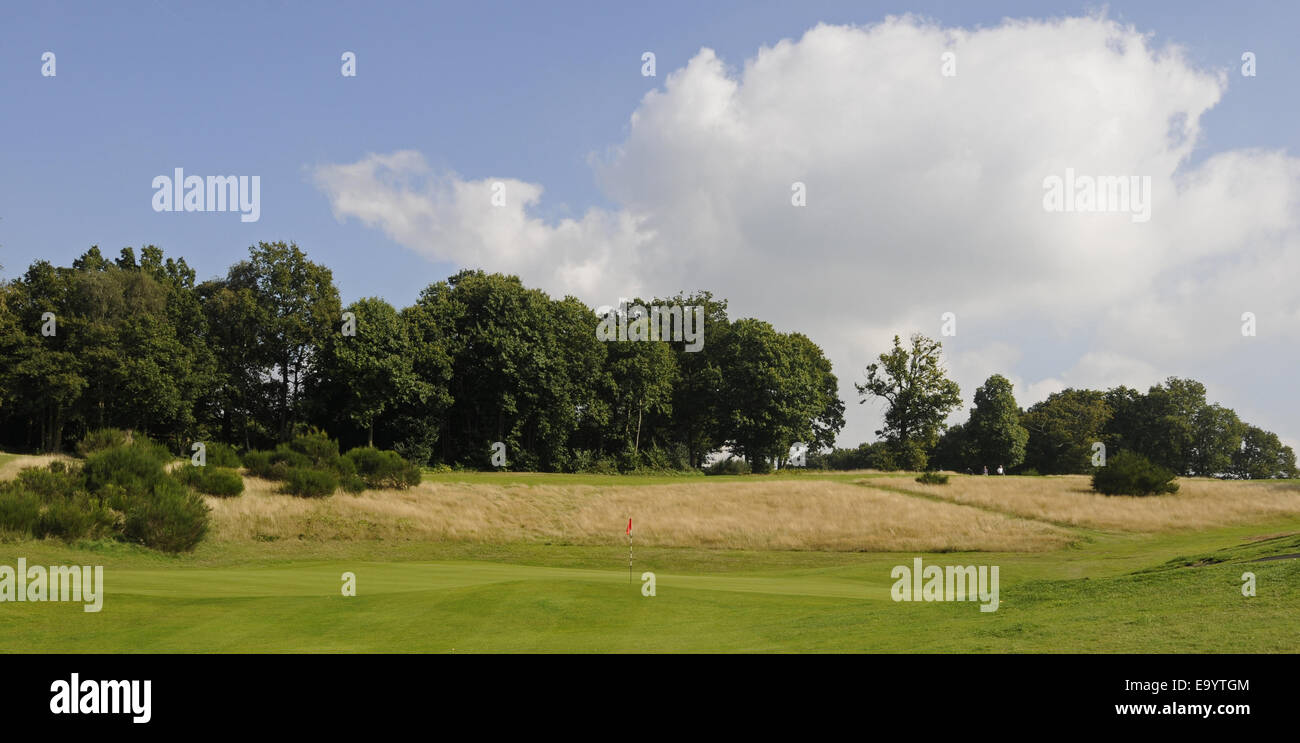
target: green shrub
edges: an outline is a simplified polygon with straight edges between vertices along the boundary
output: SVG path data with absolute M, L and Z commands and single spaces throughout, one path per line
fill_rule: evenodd
M 91 454 L 106 449 L 125 445 L 131 437 L 126 431 L 113 428 L 105 428 L 88 432 L 86 436 L 74 446 L 78 457 L 86 458 Z
M 86 493 L 79 493 L 76 497 L 51 503 L 40 516 L 38 526 L 32 533 L 36 538 L 55 537 L 70 541 L 84 538 L 96 539 L 114 532 L 118 516 Z
M 107 507 L 113 510 L 124 513 L 130 505 L 130 497 L 125 488 L 114 484 L 110 484 L 105 486 L 99 491 L 96 494 Z
M 310 456 L 296 449 L 291 444 L 283 443 L 278 445 L 271 455 L 271 465 L 282 464 L 292 468 L 316 468 L 322 465 Z
M 923 484 L 939 485 L 943 485 L 947 484 L 949 480 L 949 476 L 937 472 L 929 471 L 915 478 L 916 482 Z
M 28 468 L 21 471 L 11 486 L 36 496 L 43 504 L 59 499 L 71 498 L 76 492 L 84 489 L 80 470 L 66 468 L 63 463 L 55 461 L 42 468 Z
M 604 455 L 596 459 L 589 469 L 585 471 L 592 474 L 603 474 L 610 475 L 619 474 L 618 463 L 614 457 L 608 455 Z
M 276 461 L 270 467 L 268 475 L 268 479 L 283 481 L 288 477 L 290 470 L 295 469 L 311 469 L 307 467 L 296 467 L 285 461 Z
M 0 491 L 0 531 L 10 531 L 31 536 L 39 532 L 41 512 L 41 498 L 35 494 L 26 492 L 12 485 Z
M 299 468 L 313 468 L 312 459 L 308 456 L 294 449 L 288 444 L 280 444 L 274 451 L 250 451 L 244 455 L 242 461 L 250 475 L 275 480 L 283 480 L 290 469 Z
M 619 474 L 618 464 L 615 458 L 607 455 L 602 455 L 596 451 L 585 449 L 574 449 L 564 464 L 564 471 L 574 473 L 601 474 Z
M 291 442 L 279 444 L 274 451 L 250 451 L 243 456 L 243 463 L 250 475 L 286 482 L 281 492 L 314 497 L 329 495 L 341 485 L 349 492 L 359 492 L 367 488 L 406 488 L 419 483 L 422 477 L 421 469 L 392 451 L 383 451 L 369 447 L 354 449 L 341 457 L 338 452 L 338 445 L 320 431 L 296 436 Z
M 684 445 L 678 444 L 670 448 L 655 446 L 643 448 L 628 457 L 633 464 L 631 471 L 651 473 L 678 473 L 691 470 L 688 450 Z
M 255 451 L 247 451 L 242 457 L 243 465 L 250 475 L 268 479 L 271 465 L 271 453 L 266 451 Z
M 431 436 L 415 437 L 394 443 L 394 450 L 405 459 L 419 466 L 429 465 L 434 456 L 436 438 Z
M 1171 471 L 1151 462 L 1142 455 L 1129 451 L 1122 451 L 1109 458 L 1105 466 L 1098 468 L 1092 476 L 1092 487 L 1094 491 L 1110 495 L 1131 495 L 1142 496 L 1177 492 L 1179 485 L 1173 481 L 1175 477 Z
M 205 442 L 205 462 L 208 467 L 237 468 L 241 467 L 241 460 L 234 448 L 221 442 Z
M 340 477 L 340 481 L 344 481 L 358 474 L 357 467 L 352 458 L 347 456 L 341 456 L 331 464 L 331 470 Z
M 306 458 L 305 463 L 315 468 L 329 466 L 340 457 L 337 442 L 330 439 L 324 432 L 316 431 L 310 433 L 297 436 L 287 444 L 288 448 Z
M 705 475 L 739 475 L 751 473 L 751 468 L 748 462 L 743 459 L 734 457 L 730 457 L 716 461 L 704 468 Z
M 201 492 L 210 495 L 222 497 L 228 497 L 237 496 L 243 493 L 244 487 L 243 479 L 238 472 L 230 468 L 209 466 L 196 488 Z
M 84 466 L 69 468 L 59 461 L 46 468 L 27 468 L 12 482 L 0 484 L 0 529 L 24 533 L 38 538 L 55 537 L 68 541 L 112 535 L 159 550 L 174 552 L 192 550 L 208 530 L 209 512 L 201 497 L 182 484 L 184 478 L 203 477 L 206 473 L 168 475 L 164 465 L 172 459 L 166 449 L 139 435 L 130 443 L 90 452 Z
M 209 520 L 209 510 L 201 497 L 171 478 L 162 478 L 144 493 L 129 498 L 123 526 L 123 536 L 132 541 L 167 552 L 180 552 L 193 550 L 207 532 Z
M 132 443 L 99 451 L 89 456 L 83 468 L 87 490 L 97 492 L 109 483 L 119 485 L 132 492 L 143 492 L 160 479 L 165 477 L 164 465 L 172 459 L 170 453 L 163 447 L 142 436 L 136 436 Z
M 178 468 L 174 473 L 176 479 L 202 493 L 215 496 L 227 497 L 241 495 L 245 487 L 241 476 L 233 469 L 209 465 L 205 467 L 196 467 L 187 465 Z
M 356 472 L 369 488 L 393 488 L 404 489 L 420 483 L 422 475 L 419 467 L 408 462 L 395 452 L 368 447 L 351 449 L 345 456 L 352 461 Z
M 300 467 L 295 467 L 287 470 L 281 492 L 304 497 L 325 497 L 333 494 L 339 485 L 338 479 L 333 472 L 326 470 L 317 470 Z

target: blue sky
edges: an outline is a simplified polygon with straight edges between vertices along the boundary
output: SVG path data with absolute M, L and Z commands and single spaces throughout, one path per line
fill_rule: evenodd
M 93 243 L 112 256 L 122 247 L 152 243 L 187 259 L 203 278 L 219 275 L 257 240 L 292 240 L 333 270 L 345 301 L 376 294 L 400 306 L 413 302 L 420 289 L 460 268 L 451 260 L 421 253 L 358 219 L 336 219 L 329 197 L 312 179 L 318 165 L 358 162 L 370 154 L 414 150 L 435 170 L 472 180 L 502 177 L 545 186 L 545 196 L 529 212 L 549 222 L 621 205 L 601 183 L 592 161 L 629 138 L 629 118 L 645 97 L 707 46 L 737 72 L 761 47 L 800 37 L 816 24 L 874 25 L 890 14 L 913 13 L 946 27 L 989 28 L 1005 19 L 1088 15 L 1103 7 L 1093 3 L 1022 3 L 712 2 L 631 3 L 162 3 L 11 3 L 0 26 L 0 173 L 0 263 L 5 277 L 17 276 L 36 258 L 65 265 Z M 1300 17 L 1293 3 L 1108 3 L 1105 17 L 1152 35 L 1152 45 L 1181 44 L 1192 67 L 1228 73 L 1225 93 L 1200 119 L 1200 142 L 1184 167 L 1196 166 L 1215 153 L 1253 148 L 1300 152 L 1300 67 L 1295 60 L 1294 36 Z M 261 220 L 245 224 L 232 214 L 154 213 L 150 180 L 177 167 L 198 175 L 230 173 L 262 176 Z M 1021 338 L 1015 364 L 1026 385 L 1056 375 L 1075 361 L 1105 329 L 1096 326 Z M 1271 382 L 1255 363 L 1231 369 L 1206 362 L 1169 370 L 1238 380 L 1241 388 Z M 1243 49 L 1258 55 L 1258 78 L 1237 75 Z M 355 79 L 338 74 L 343 51 L 359 55 Z M 41 77 L 41 53 L 57 53 L 57 78 Z M 642 51 L 657 54 L 657 78 L 640 75 Z M 1236 404 L 1262 411 L 1270 406 L 1242 389 Z M 836 367 L 847 386 L 860 370 Z M 1289 416 L 1299 407 L 1292 396 L 1284 407 Z M 1293 441 L 1299 426 L 1281 432 Z

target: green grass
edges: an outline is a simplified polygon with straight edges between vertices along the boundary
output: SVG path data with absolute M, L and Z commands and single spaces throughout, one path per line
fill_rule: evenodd
M 107 589 L 103 611 L 94 615 L 71 603 L 0 604 L 0 651 L 351 652 L 651 651 L 1280 652 L 1300 652 L 1294 619 L 1300 600 L 1300 559 L 1252 562 L 1260 557 L 1300 552 L 1300 536 L 1255 541 L 1246 538 L 1300 528 L 1299 522 L 1154 537 L 1093 534 L 1081 547 L 1048 554 L 924 554 L 925 563 L 1000 565 L 1000 609 L 981 614 L 976 603 L 896 603 L 889 598 L 891 567 L 910 563 L 914 554 L 636 550 L 636 573 L 656 571 L 657 597 L 643 597 L 627 575 L 625 550 L 590 547 L 414 543 L 206 544 L 193 554 L 174 558 L 112 542 L 68 546 L 52 541 L 0 544 L 0 563 L 104 564 Z M 1257 575 L 1258 596 L 1242 597 L 1240 575 L 1248 569 Z M 343 572 L 357 574 L 358 596 L 340 596 Z

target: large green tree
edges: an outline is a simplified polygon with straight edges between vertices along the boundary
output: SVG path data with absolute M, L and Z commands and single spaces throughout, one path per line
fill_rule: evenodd
M 568 377 L 571 367 L 563 355 L 559 314 L 544 291 L 525 288 L 518 277 L 467 270 L 423 290 L 418 303 L 432 316 L 432 326 L 440 329 L 452 363 L 451 390 L 452 403 L 444 421 L 447 429 L 440 438 L 440 457 L 444 460 L 487 466 L 493 442 L 505 443 L 509 463 L 521 469 L 554 468 L 565 453 L 569 437 L 577 427 L 580 413 Z M 589 315 L 591 332 L 594 340 L 594 315 Z
M 379 298 L 363 298 L 345 308 L 343 322 L 336 332 L 327 336 L 313 364 L 311 397 L 324 405 L 326 414 L 343 419 L 365 433 L 368 446 L 374 446 L 376 425 L 383 416 L 394 414 L 401 406 L 422 403 L 434 392 L 415 370 L 415 349 L 406 323 L 391 305 Z
M 322 265 L 311 262 L 296 244 L 261 242 L 249 249 L 249 258 L 230 267 L 224 286 L 235 295 L 230 301 L 236 308 L 249 310 L 254 324 L 226 331 L 250 334 L 249 355 L 239 361 L 246 366 L 235 373 L 244 379 L 259 381 L 263 394 L 259 396 L 269 408 L 266 412 L 274 433 L 281 439 L 289 438 L 294 423 L 302 419 L 304 386 L 316 352 L 341 323 L 340 298 L 331 271 Z
M 1234 411 L 1216 404 L 1203 406 L 1192 415 L 1192 435 L 1187 463 L 1189 472 L 1196 475 L 1210 477 L 1226 474 L 1232 470 L 1233 457 L 1241 448 L 1246 428 Z
M 873 396 L 885 400 L 884 426 L 875 433 L 884 439 L 896 466 L 907 469 L 924 469 L 927 463 L 928 451 L 934 447 L 944 427 L 947 414 L 960 404 L 960 387 L 948 378 L 942 362 L 942 344 L 919 334 L 911 336 L 909 349 L 903 347 L 899 336 L 894 337 L 892 350 L 880 355 L 878 362 L 870 364 L 866 369 L 867 383 L 855 385 L 864 403 Z
M 1247 426 L 1244 433 L 1241 448 L 1234 454 L 1231 467 L 1234 476 L 1246 479 L 1293 478 L 1297 476 L 1296 457 L 1291 447 L 1283 445 L 1277 435 L 1254 426 Z
M 1024 465 L 1042 474 L 1081 474 L 1090 472 L 1094 443 L 1103 442 L 1103 433 L 1112 413 L 1103 391 L 1067 388 L 1030 407 L 1021 418 L 1021 423 L 1030 434 L 1026 446 Z
M 614 341 L 608 343 L 608 367 L 613 383 L 615 395 L 612 407 L 619 429 L 616 437 L 624 447 L 630 447 L 635 458 L 640 450 L 644 419 L 647 413 L 667 417 L 672 413 L 673 392 L 678 378 L 677 360 L 667 343 L 656 341 Z M 628 318 L 629 335 L 636 337 L 649 337 L 650 318 L 644 316 Z
M 1020 423 L 1021 412 L 1015 401 L 1011 381 L 999 374 L 993 374 L 975 391 L 974 404 L 965 432 L 969 460 L 982 466 L 987 464 L 991 470 L 1000 465 L 1010 468 L 1018 466 L 1024 459 L 1029 433 Z
M 128 247 L 117 262 L 108 262 L 95 246 L 74 261 L 72 267 L 56 268 L 43 261 L 35 262 L 23 278 L 9 286 L 9 318 L 0 338 L 5 356 L 13 361 L 4 374 L 3 384 L 15 403 L 11 411 L 35 424 L 35 446 L 51 451 L 64 447 L 66 435 L 75 441 L 92 427 L 114 426 L 138 429 L 177 445 L 195 433 L 197 399 L 211 380 L 212 358 L 203 338 L 204 324 L 194 295 L 193 274 L 182 261 L 164 260 L 161 249 L 148 245 L 139 264 Z
M 674 388 L 672 420 L 676 439 L 686 447 L 690 465 L 694 467 L 702 466 L 707 455 L 718 448 L 725 435 L 721 429 L 727 403 L 723 396 L 724 376 L 720 355 L 730 328 L 726 299 L 715 299 L 711 292 L 701 291 L 689 295 L 682 293 L 661 302 L 686 308 L 702 307 L 704 316 L 703 346 L 689 351 L 685 341 L 671 343 L 677 359 L 679 379 Z
M 734 322 L 724 338 L 719 358 L 726 409 L 721 420 L 721 437 L 730 449 L 747 460 L 755 471 L 764 471 L 785 459 L 794 443 L 827 445 L 843 425 L 843 403 L 838 399 L 837 384 L 821 351 L 804 335 L 778 333 L 768 322 L 747 318 Z

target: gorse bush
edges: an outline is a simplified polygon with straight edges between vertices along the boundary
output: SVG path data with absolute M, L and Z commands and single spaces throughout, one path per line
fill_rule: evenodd
M 68 540 L 100 537 L 111 533 L 119 520 L 119 514 L 105 505 L 102 499 L 93 497 L 84 490 L 76 472 L 53 472 L 48 468 L 25 470 L 18 480 L 0 486 L 0 530 L 37 538 L 53 537 Z M 40 491 L 23 488 L 23 482 L 39 485 Z
M 205 447 L 205 462 L 207 467 L 238 468 L 242 465 L 240 457 L 233 447 L 220 442 L 206 442 Z
M 62 462 L 56 461 L 43 468 L 26 468 L 18 474 L 16 482 L 19 488 L 38 497 L 44 502 L 49 502 L 55 499 L 70 497 L 76 492 L 84 489 L 84 481 L 77 469 L 68 467 Z
M 80 441 L 76 444 L 75 449 L 78 456 L 84 458 L 95 452 L 110 448 L 124 445 L 130 441 L 131 437 L 128 433 L 122 430 L 113 428 L 105 428 L 91 431 Z
M 354 465 L 356 474 L 371 488 L 391 488 L 404 489 L 421 483 L 421 472 L 419 467 L 408 462 L 394 451 L 383 451 L 373 448 L 366 447 L 353 449 L 347 452 L 346 459 Z
M 187 464 L 175 469 L 174 476 L 177 480 L 201 493 L 215 496 L 228 497 L 240 495 L 244 491 L 243 479 L 235 470 L 225 467 L 218 467 L 210 464 L 203 467 L 197 467 Z
M 95 539 L 112 534 L 118 525 L 120 517 L 118 513 L 104 505 L 101 499 L 95 498 L 84 492 L 78 492 L 71 498 L 51 502 L 41 514 L 33 535 L 38 538 L 55 537 L 69 541 L 84 538 Z
M 347 456 L 341 456 L 331 464 L 330 470 L 339 476 L 341 483 L 358 476 L 358 470 L 354 459 Z
M 173 459 L 166 449 L 138 434 L 128 442 L 101 448 L 84 447 L 88 454 L 84 465 L 70 467 L 58 461 L 46 467 L 24 469 L 15 480 L 0 484 L 0 530 L 40 538 L 51 537 L 70 541 L 111 536 L 168 552 L 191 551 L 208 531 L 209 510 L 200 497 L 179 478 L 167 474 L 165 467 Z
M 217 467 L 212 467 L 200 480 L 196 487 L 197 491 L 210 495 L 224 497 L 230 497 L 242 494 L 244 487 L 243 478 L 233 469 Z
M 273 451 L 251 451 L 244 454 L 242 458 L 244 466 L 251 475 L 268 479 L 279 480 L 284 478 L 290 468 L 311 468 L 311 459 L 307 456 L 290 448 L 288 444 L 281 444 Z
M 421 469 L 395 452 L 367 447 L 353 449 L 340 456 L 338 444 L 319 431 L 311 431 L 279 445 L 273 451 L 250 451 L 243 455 L 243 464 L 251 475 L 282 482 L 281 492 L 307 497 L 321 497 L 329 495 L 341 486 L 346 492 L 357 493 L 369 488 L 390 488 L 403 489 L 419 484 L 422 476 Z
M 1109 458 L 1106 465 L 1097 469 L 1092 478 L 1092 488 L 1097 492 L 1109 495 L 1129 495 L 1142 496 L 1177 492 L 1179 486 L 1174 481 L 1175 475 L 1169 470 L 1153 463 L 1141 455 L 1130 451 L 1122 451 Z
M 949 476 L 941 474 L 937 472 L 928 471 L 915 478 L 916 482 L 923 484 L 942 485 L 948 484 Z
M 292 451 L 303 455 L 311 467 L 316 468 L 331 467 L 340 457 L 338 443 L 332 440 L 323 432 L 314 431 L 296 437 L 285 445 Z
M 16 488 L 0 486 L 0 532 L 12 532 L 25 536 L 35 536 L 39 526 L 42 510 L 42 500 L 39 495 Z
M 247 471 L 249 475 L 258 477 L 267 478 L 270 470 L 271 462 L 271 452 L 265 451 L 252 450 L 244 453 L 241 457 L 242 465 Z
M 295 467 L 287 471 L 281 491 L 288 494 L 306 497 L 325 497 L 333 494 L 339 485 L 338 477 L 330 470 Z
M 209 523 L 209 510 L 200 496 L 172 479 L 162 478 L 144 492 L 132 496 L 123 527 L 123 535 L 129 540 L 168 552 L 179 552 L 192 550 L 206 534 Z
M 142 490 L 165 476 L 164 466 L 173 458 L 165 448 L 142 436 L 136 436 L 131 443 L 102 450 L 90 455 L 86 460 L 83 470 L 87 489 L 96 493 L 108 484 L 115 484 L 131 490 Z

